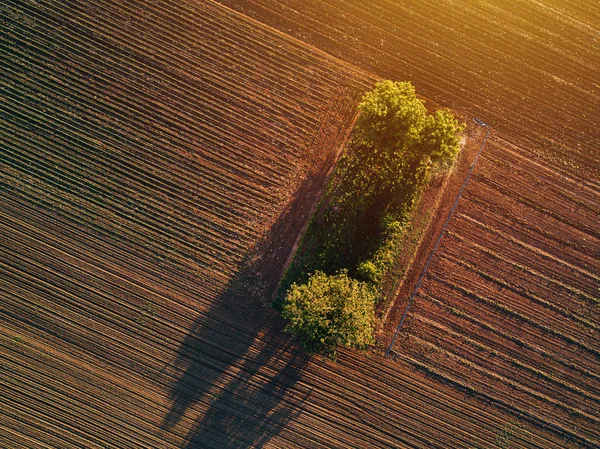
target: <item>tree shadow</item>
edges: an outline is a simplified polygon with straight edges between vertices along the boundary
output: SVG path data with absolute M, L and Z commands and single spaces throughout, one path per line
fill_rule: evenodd
M 188 434 L 184 448 L 261 448 L 274 436 L 280 434 L 302 409 L 302 404 L 310 394 L 310 388 L 299 380 L 310 359 L 289 336 L 283 333 L 284 324 L 280 314 L 266 306 L 271 303 L 286 261 L 295 239 L 306 220 L 323 177 L 321 173 L 308 177 L 301 185 L 294 200 L 287 207 L 258 248 L 248 255 L 246 265 L 229 284 L 225 291 L 213 302 L 210 309 L 199 317 L 179 348 L 175 365 L 182 374 L 170 386 L 171 406 L 161 425 L 161 432 L 167 432 L 179 425 L 192 430 Z M 197 422 L 190 423 L 194 415 Z

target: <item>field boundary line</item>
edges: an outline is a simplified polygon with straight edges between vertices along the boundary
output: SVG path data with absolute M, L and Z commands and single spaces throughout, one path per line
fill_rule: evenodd
M 424 268 L 410 297 L 407 305 L 392 338 L 392 340 L 385 354 L 386 359 L 392 350 L 395 343 L 396 339 L 408 313 L 418 290 L 442 238 L 446 230 L 450 220 L 457 206 L 459 201 L 484 147 L 491 130 L 491 127 L 479 119 L 473 118 L 476 124 L 487 128 L 487 131 L 467 174 L 445 222 L 433 248 L 428 258 Z

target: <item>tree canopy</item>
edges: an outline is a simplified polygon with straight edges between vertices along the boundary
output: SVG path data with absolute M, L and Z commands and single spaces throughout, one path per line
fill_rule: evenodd
M 374 309 L 375 295 L 366 284 L 348 277 L 346 270 L 335 275 L 329 276 L 322 272 L 318 271 L 311 276 L 306 284 L 299 285 L 293 284 L 287 295 L 282 315 L 288 322 L 286 329 L 298 337 L 303 347 L 310 352 L 316 352 L 335 357 L 336 346 L 345 347 L 364 348 L 373 343 Z
M 459 151 L 459 135 L 465 129 L 448 109 L 442 109 L 429 116 L 422 99 L 417 98 L 414 86 L 409 82 L 393 82 L 388 80 L 376 84 L 374 90 L 365 94 L 359 108 L 361 114 L 347 152 L 340 162 L 340 172 L 342 179 L 341 189 L 355 193 L 344 197 L 355 202 L 357 195 L 388 205 L 397 207 L 410 205 L 414 195 L 427 180 L 431 170 L 450 167 Z

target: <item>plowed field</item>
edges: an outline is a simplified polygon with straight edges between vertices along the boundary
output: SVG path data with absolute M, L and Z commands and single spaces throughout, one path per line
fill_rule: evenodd
M 490 143 L 467 189 L 415 300 L 395 348 L 398 356 L 433 369 L 493 398 L 510 404 L 521 413 L 538 416 L 540 420 L 564 429 L 576 429 L 582 443 L 593 445 L 599 441 L 600 374 L 598 368 L 600 353 L 599 262 L 600 246 L 596 231 L 600 196 L 523 157 L 522 152 L 498 138 Z M 536 188 L 525 189 L 532 182 Z
M 435 2 L 283 1 L 61 1 L 9 0 L 0 5 L 1 30 L 0 61 L 0 447 L 15 448 L 415 447 L 521 447 L 536 448 L 593 447 L 599 444 L 599 231 L 598 133 L 600 56 L 597 49 L 600 12 L 592 1 L 565 6 L 560 2 Z M 283 332 L 279 315 L 266 307 L 293 244 L 354 121 L 359 96 L 379 77 L 413 80 L 426 98 L 489 122 L 495 127 L 389 360 L 374 353 L 342 352 L 337 364 L 304 355 Z M 404 308 L 405 295 L 401 293 L 385 330 L 393 330 Z M 482 135 L 473 132 L 472 148 Z M 447 192 L 456 192 L 457 177 Z
M 597 125 L 600 97 L 596 74 L 600 71 L 600 53 L 597 49 L 600 18 L 600 10 L 596 2 L 585 0 L 567 3 L 559 0 L 532 1 L 518 0 L 459 2 L 454 0 L 401 2 L 386 0 L 367 2 L 356 0 L 222 0 L 223 3 L 379 75 L 387 78 L 412 80 L 423 95 L 453 109 L 462 109 L 482 118 L 496 129 L 510 134 L 511 143 L 520 144 L 524 150 L 598 188 L 599 170 L 598 142 L 600 135 Z
M 600 88 L 596 79 L 600 69 L 599 35 L 600 11 L 594 2 L 474 2 L 310 1 L 271 1 L 235 0 L 233 7 L 384 77 L 414 79 L 426 96 L 471 112 L 493 126 L 492 134 L 416 297 L 394 349 L 394 355 L 437 378 L 507 408 L 584 446 L 595 447 L 600 444 L 599 386 L 600 374 L 600 222 L 599 147 Z M 406 305 L 411 289 L 405 285 L 390 316 L 387 330 L 394 330 Z M 440 230 L 439 224 L 422 250 L 421 268 Z M 420 270 L 414 270 L 413 288 Z

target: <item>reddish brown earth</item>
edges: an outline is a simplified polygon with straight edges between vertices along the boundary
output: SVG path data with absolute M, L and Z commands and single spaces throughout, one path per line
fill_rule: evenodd
M 189 1 L 125 2 L 93 1 L 43 2 L 10 0 L 2 4 L 2 59 L 0 185 L 0 446 L 11 448 L 62 448 L 385 447 L 536 448 L 595 447 L 599 444 L 598 291 L 599 238 L 598 131 L 600 56 L 596 49 L 600 11 L 592 1 L 566 6 L 560 2 L 426 3 L 334 1 Z M 305 355 L 283 332 L 279 315 L 266 307 L 293 243 L 354 120 L 358 97 L 379 77 L 412 80 L 433 103 L 454 108 L 466 118 L 476 114 L 495 127 L 415 301 L 391 359 L 381 355 L 404 308 L 406 295 L 402 293 L 391 310 L 380 348 L 365 354 L 343 350 L 336 363 Z M 467 155 L 446 188 L 439 210 L 400 292 L 411 290 L 483 132 L 473 130 Z
M 600 357 L 600 311 L 598 307 L 598 240 L 594 231 L 599 210 L 593 201 L 585 202 L 585 194 L 579 195 L 580 207 L 568 197 L 578 189 L 551 171 L 532 164 L 497 139 L 491 142 L 462 200 L 458 211 L 429 270 L 409 315 L 400 343 L 395 349 L 400 356 L 423 362 L 477 390 L 511 404 L 524 413 L 543 416 L 543 420 L 564 428 L 575 428 L 590 441 L 597 441 L 600 420 L 597 413 L 600 400 L 598 361 Z M 524 189 L 532 179 L 537 184 L 535 189 Z
M 235 0 L 226 4 L 383 77 L 413 80 L 424 96 L 484 119 L 494 130 L 417 296 L 394 351 L 395 357 L 526 418 L 590 447 L 600 444 L 598 404 L 599 359 L 600 225 L 599 144 L 600 88 L 595 79 L 600 67 L 600 54 L 597 50 L 600 11 L 594 2 L 583 1 L 567 5 L 560 1 L 528 2 L 395 2 L 383 0 L 368 3 L 356 1 L 275 1 Z M 389 314 L 383 346 L 388 344 L 447 214 L 438 213 Z M 450 183 L 448 193 L 458 185 Z

